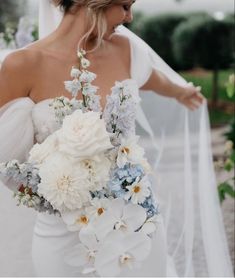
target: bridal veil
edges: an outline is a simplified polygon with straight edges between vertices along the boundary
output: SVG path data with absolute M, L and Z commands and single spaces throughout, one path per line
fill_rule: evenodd
M 232 266 L 229 254 L 218 195 L 212 156 L 209 119 L 206 102 L 197 111 L 191 112 L 176 101 L 156 94 L 152 92 L 142 92 L 143 99 L 137 115 L 138 129 L 142 136 L 144 145 L 155 170 L 155 186 L 157 197 L 160 203 L 166 230 L 168 249 L 168 264 L 175 268 L 178 275 L 183 277 L 194 276 L 213 276 L 226 277 L 233 276 Z M 132 45 L 145 51 L 149 57 L 144 62 L 133 67 L 135 71 L 142 71 L 142 65 L 151 67 L 161 71 L 170 79 L 176 83 L 183 85 L 187 82 L 172 69 L 140 38 L 123 26 L 120 26 L 117 31 L 130 39 Z M 61 11 L 50 4 L 50 0 L 40 0 L 39 33 L 42 38 L 54 30 L 60 22 L 62 17 Z M 139 61 L 138 57 L 132 56 L 133 62 Z M 152 143 L 146 145 L 146 141 Z
M 154 184 L 156 195 L 159 201 L 165 225 L 168 249 L 168 266 L 174 267 L 178 276 L 184 277 L 195 276 L 203 276 L 232 277 L 233 273 L 227 243 L 217 190 L 212 158 L 209 117 L 206 102 L 197 111 L 191 112 L 173 99 L 166 98 L 151 92 L 142 92 L 142 102 L 138 109 L 137 122 L 137 131 L 141 136 L 142 143 L 145 147 L 149 159 L 155 170 L 155 179 Z M 176 83 L 183 85 L 187 82 L 166 64 L 145 42 L 123 26 L 116 31 L 128 37 L 133 47 L 138 48 L 145 52 L 147 56 L 143 63 L 139 64 L 138 49 L 132 54 L 133 66 L 132 71 L 142 71 L 144 67 L 155 68 L 161 71 L 170 79 Z M 40 0 L 39 27 L 40 39 L 55 30 L 62 18 L 62 13 L 47 0 Z M 1 130 L 0 143 L 0 158 L 3 162 L 3 153 L 7 151 L 5 148 L 11 135 L 2 136 L 6 123 L 5 118 L 10 110 L 6 106 L 0 110 L 0 126 Z M 33 105 L 28 99 L 21 99 L 22 104 L 25 110 L 17 110 L 17 103 L 11 102 L 12 113 L 21 113 L 20 119 L 26 118 Z M 19 144 L 26 141 L 28 148 L 21 153 L 27 153 L 33 143 L 32 125 L 23 120 L 24 125 L 30 127 L 30 133 L 28 138 L 23 138 Z M 18 145 L 18 151 L 23 148 Z M 23 132 L 22 127 L 18 133 Z M 174 275 L 168 272 L 168 276 Z

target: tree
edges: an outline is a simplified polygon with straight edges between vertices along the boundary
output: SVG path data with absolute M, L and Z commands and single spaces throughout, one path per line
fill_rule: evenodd
M 172 45 L 172 36 L 177 25 L 187 19 L 187 17 L 182 15 L 174 14 L 165 14 L 167 15 L 153 16 L 146 18 L 142 25 L 141 37 L 165 60 L 170 66 L 177 70 L 180 68 L 173 54 Z
M 26 1 L 24 0 L 3 0 L 5 1 L 0 1 L 0 32 L 2 32 L 6 29 L 5 28 L 6 23 L 11 24 L 11 27 L 16 27 L 19 19 L 19 17 L 24 15 L 24 10 L 26 3 Z
M 218 21 L 210 17 L 199 19 L 195 17 L 180 24 L 176 29 L 173 36 L 174 56 L 184 69 L 189 69 L 195 67 L 202 67 L 213 71 L 212 105 L 216 106 L 218 98 L 218 73 L 220 69 L 225 69 L 231 67 L 233 61 L 232 34 L 233 26 L 230 21 Z

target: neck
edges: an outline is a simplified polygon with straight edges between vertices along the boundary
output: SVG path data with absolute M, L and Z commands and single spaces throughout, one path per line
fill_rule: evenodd
M 59 48 L 60 52 L 67 53 L 73 53 L 75 54 L 77 52 L 78 44 L 82 37 L 83 37 L 87 30 L 86 24 L 87 18 L 87 12 L 86 8 L 80 7 L 77 12 L 73 13 L 74 14 L 70 13 L 65 14 L 60 24 L 56 30 L 48 37 L 48 41 L 50 42 L 50 48 L 58 51 Z M 91 46 L 92 46 L 94 42 L 90 42 Z

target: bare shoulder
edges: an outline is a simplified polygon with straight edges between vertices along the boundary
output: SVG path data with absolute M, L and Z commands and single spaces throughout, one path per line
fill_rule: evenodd
M 4 60 L 1 67 L 1 73 L 5 71 L 7 71 L 9 73 L 13 73 L 16 71 L 20 70 L 19 75 L 23 70 L 23 72 L 31 69 L 39 60 L 40 62 L 40 56 L 39 52 L 35 51 L 33 51 L 30 49 L 23 49 L 12 52 L 8 55 Z
M 112 43 L 116 46 L 121 56 L 127 61 L 131 60 L 130 59 L 131 54 L 130 47 L 130 43 L 129 39 L 125 36 L 120 34 L 113 34 L 112 39 L 111 38 Z
M 28 96 L 33 84 L 33 78 L 37 64 L 40 60 L 40 52 L 31 51 L 30 49 L 22 49 L 13 52 L 8 55 L 4 60 L 1 66 L 0 71 L 0 106 L 1 106 L 10 101 L 16 98 Z

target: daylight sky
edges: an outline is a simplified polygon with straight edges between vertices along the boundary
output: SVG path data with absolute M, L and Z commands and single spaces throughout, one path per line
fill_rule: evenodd
M 172 12 L 172 11 L 176 12 L 199 11 L 206 11 L 210 13 L 223 12 L 227 13 L 228 12 L 232 13 L 234 10 L 234 0 L 183 0 L 176 2 L 178 1 L 170 0 L 137 0 L 135 4 L 134 5 L 136 10 L 140 10 L 146 13 L 159 13 Z

